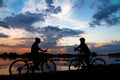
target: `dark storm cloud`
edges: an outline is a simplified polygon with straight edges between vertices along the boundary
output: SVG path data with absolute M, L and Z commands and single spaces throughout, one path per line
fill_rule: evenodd
M 39 32 L 41 35 L 42 33 L 45 41 L 42 42 L 44 43 L 40 44 L 44 47 L 49 46 L 47 47 L 54 48 L 55 48 L 58 40 L 63 37 L 70 36 L 72 36 L 84 33 L 84 31 L 76 30 L 74 30 L 66 28 L 60 29 L 58 25 L 58 27 L 51 26 L 53 25 L 42 28 L 35 29 L 32 25 L 33 23 L 34 25 L 34 23 L 39 21 L 44 22 L 46 18 L 46 16 L 49 16 L 51 14 L 57 14 L 61 12 L 62 10 L 61 11 L 61 6 L 57 5 L 59 6 L 54 5 L 54 0 L 46 0 L 47 5 L 47 9 L 46 9 L 42 11 L 44 13 L 33 13 L 27 12 L 23 14 L 23 13 L 15 15 L 9 16 L 3 19 L 3 22 L 7 24 L 11 29 L 11 27 L 14 28 L 21 28 L 27 30 L 25 31 L 34 32 Z M 27 46 L 30 46 L 30 44 L 31 43 L 33 42 L 29 40 L 25 40 L 26 42 L 28 41 L 29 43 L 29 44 L 17 44 L 22 47 L 25 46 L 23 47 Z M 38 7 L 36 10 L 37 11 L 39 11 Z
M 120 52 L 120 41 L 115 41 L 111 43 L 108 43 L 108 44 L 98 47 L 94 46 L 97 44 L 95 43 L 85 43 L 90 46 L 91 46 L 90 49 L 91 52 L 96 52 L 98 54 L 102 54 L 112 52 L 110 53 L 114 52 L 112 53 Z M 74 53 L 74 51 L 73 51 L 75 46 L 66 46 L 67 51 L 70 53 Z M 76 46 L 78 46 L 77 44 Z
M 45 0 L 45 1 L 48 5 L 52 5 L 53 4 L 53 0 Z
M 47 6 L 49 7 L 45 10 L 47 15 L 54 14 L 59 14 L 57 13 L 61 12 L 61 7 L 59 6 L 56 7 L 51 5 L 49 6 Z
M 22 13 L 15 15 L 9 16 L 3 19 L 3 22 L 0 22 L 0 24 L 2 27 L 6 27 L 10 26 L 8 27 L 19 28 L 24 28 L 26 30 L 31 32 L 35 30 L 32 25 L 34 23 L 38 21 L 41 22 L 39 21 L 43 22 L 42 21 L 44 22 L 46 18 L 46 16 L 50 16 L 50 14 L 59 14 L 57 13 L 61 12 L 61 7 L 59 6 L 54 5 L 53 2 L 54 4 L 53 0 L 45 0 L 45 1 L 47 5 L 47 7 L 44 11 L 43 9 L 41 13 L 41 10 L 40 13 L 37 13 L 25 12 L 24 14 Z M 38 7 L 36 11 L 38 11 L 39 12 Z M 1 4 L 2 2 L 2 0 L 1 0 Z
M 56 47 L 57 41 L 58 40 L 63 37 L 72 36 L 70 37 L 84 33 L 84 31 L 78 30 L 74 30 L 66 28 L 60 29 L 59 27 L 49 26 L 47 27 L 45 27 L 40 30 L 41 34 L 42 32 L 46 38 L 43 40 L 45 40 L 42 46 L 46 46 L 54 48 Z
M 47 15 L 52 14 L 59 14 L 57 13 L 61 12 L 61 6 L 54 6 L 53 3 L 54 3 L 53 0 L 45 0 L 47 4 L 47 9 L 45 10 Z
M 93 17 L 93 21 L 89 24 L 93 27 L 97 25 L 99 26 L 102 25 L 115 25 L 120 23 L 120 15 L 116 13 L 119 11 L 120 11 L 120 1 L 117 2 L 119 3 L 114 4 L 110 1 L 112 0 L 96 0 L 98 1 L 96 7 L 97 5 L 97 12 L 91 17 Z
M 46 16 L 49 16 L 51 14 L 57 14 L 61 11 L 61 7 L 59 6 L 56 7 L 51 5 L 50 7 L 49 5 L 47 9 L 45 9 L 45 14 L 43 10 L 43 13 L 33 13 L 27 12 L 23 14 L 23 13 L 15 15 L 10 16 L 5 18 L 4 19 L 2 23 L 0 21 L 0 25 L 4 26 L 2 27 L 7 27 L 7 25 L 5 25 L 8 24 L 10 26 L 8 27 L 18 28 L 23 28 L 27 30 L 28 31 L 33 31 L 34 29 L 32 25 L 31 27 L 32 24 L 38 21 L 44 22 L 46 18 Z M 7 23 L 5 24 L 4 25 L 3 23 L 3 22 L 5 22 L 4 23 Z
M 41 32 L 48 38 L 52 38 L 56 39 L 57 38 L 58 39 L 62 37 L 71 36 L 80 34 L 84 33 L 84 31 L 76 30 L 74 30 L 66 28 L 60 29 L 59 27 L 49 26 L 47 27 L 45 27 L 41 29 Z
M 5 18 L 4 21 L 6 23 L 11 27 L 18 28 L 23 28 L 29 31 L 32 31 L 33 29 L 33 27 L 31 26 L 34 22 L 41 21 L 45 21 L 43 14 L 39 14 L 27 12 L 25 14 L 21 14 L 23 13 L 13 16 L 10 16 Z
M 96 52 L 100 54 L 100 53 L 104 53 L 115 52 L 120 52 L 120 41 L 113 41 L 115 42 L 111 43 L 98 47 L 93 46 L 96 44 L 88 44 L 91 45 L 90 51 L 91 50 L 92 52 Z
M 11 29 L 11 27 L 14 28 L 21 28 L 27 30 L 25 31 L 33 32 L 37 32 L 41 34 L 43 34 L 44 40 L 46 40 L 42 42 L 44 43 L 40 44 L 44 47 L 46 47 L 46 45 L 51 48 L 51 47 L 54 48 L 55 48 L 56 45 L 58 40 L 63 37 L 70 36 L 72 36 L 84 33 L 84 31 L 76 30 L 74 30 L 66 28 L 61 29 L 57 27 L 52 26 L 42 27 L 44 28 L 39 28 L 37 29 L 32 26 L 33 23 L 40 21 L 42 22 L 43 21 L 44 23 L 45 19 L 45 15 L 41 13 L 33 13 L 27 12 L 24 14 L 21 13 L 21 14 L 14 15 L 4 18 L 3 22 L 5 23 L 4 25 L 2 23 L 2 26 L 6 27 L 5 26 L 7 24 Z M 20 46 L 31 46 L 28 44 L 17 44 Z M 30 43 L 32 42 L 28 40 L 24 40 L 30 42 Z M 57 10 L 55 10 L 56 12 L 54 13 L 57 13 Z M 59 13 L 59 8 L 58 11 Z
M 6 23 L 2 21 L 0 21 L 0 26 L 5 28 L 9 28 L 7 23 Z
M 0 0 L 0 7 L 4 7 L 5 4 L 4 4 L 3 0 Z
M 56 45 L 58 40 L 63 37 L 72 36 L 70 37 L 84 33 L 84 31 L 76 30 L 74 30 L 66 28 L 60 29 L 59 27 L 51 26 L 46 26 L 48 27 L 41 28 L 38 30 L 41 35 L 41 33 L 44 34 L 44 39 L 42 40 L 45 40 L 41 42 L 40 46 L 44 48 L 54 48 L 54 49 L 58 47 Z M 24 40 L 24 41 L 20 43 L 22 44 L 18 44 L 17 46 L 10 46 L 13 47 L 30 47 L 34 40 L 34 38 L 13 38 L 16 40 L 21 40 L 19 41 Z M 64 47 L 66 46 L 61 46 L 61 48 Z
M 9 37 L 9 36 L 2 33 L 0 33 L 0 38 L 5 38 Z

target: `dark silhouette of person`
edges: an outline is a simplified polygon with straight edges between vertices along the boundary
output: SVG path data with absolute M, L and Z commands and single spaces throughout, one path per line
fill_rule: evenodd
M 35 42 L 32 44 L 31 49 L 31 58 L 33 61 L 33 69 L 35 70 L 40 69 L 38 67 L 40 62 L 42 62 L 44 58 L 43 56 L 43 52 L 46 52 L 48 50 L 46 49 L 44 50 L 39 47 L 38 45 L 41 41 L 41 39 L 39 38 L 35 38 Z M 40 53 L 40 51 L 41 51 L 41 52 Z
M 82 53 L 82 55 L 80 55 L 80 57 L 81 58 L 85 59 L 85 61 L 87 65 L 87 67 L 89 67 L 90 61 L 89 62 L 90 55 L 90 51 L 88 47 L 85 42 L 85 38 L 81 37 L 83 38 L 78 39 L 80 40 L 80 45 L 78 47 L 74 48 L 74 51 L 80 51 L 80 54 Z

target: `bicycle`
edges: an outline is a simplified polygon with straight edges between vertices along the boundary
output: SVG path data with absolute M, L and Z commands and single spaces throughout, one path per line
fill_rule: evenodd
M 101 70 L 105 70 L 107 64 L 106 63 L 102 58 L 97 57 L 97 54 L 95 53 L 91 53 L 89 61 L 90 61 L 90 64 L 89 68 L 88 67 L 85 61 L 86 60 L 79 57 L 71 60 L 69 64 L 69 70 L 77 70 L 84 69 L 94 69 Z
M 31 72 L 34 73 L 33 68 L 33 61 L 30 59 L 23 58 L 21 59 L 22 58 L 18 59 L 12 62 L 9 67 L 9 73 L 11 76 L 16 75 L 27 74 Z M 36 71 L 41 71 L 42 73 L 47 72 L 52 72 L 56 71 L 56 66 L 55 62 L 51 59 L 50 59 L 48 55 L 44 54 L 44 56 L 46 59 L 44 61 L 40 62 L 39 66 L 39 70 Z

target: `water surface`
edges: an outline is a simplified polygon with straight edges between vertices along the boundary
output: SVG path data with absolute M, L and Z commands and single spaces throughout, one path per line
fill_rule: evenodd
M 5 59 L 0 58 L 0 75 L 9 75 L 9 68 L 10 64 L 15 60 Z M 66 70 L 68 70 L 69 61 L 64 61 L 64 59 L 60 59 L 59 61 L 55 61 L 56 67 L 57 67 L 57 71 Z M 120 64 L 120 57 L 114 57 L 102 56 L 98 56 L 101 58 L 105 60 L 107 64 L 107 65 L 112 64 Z

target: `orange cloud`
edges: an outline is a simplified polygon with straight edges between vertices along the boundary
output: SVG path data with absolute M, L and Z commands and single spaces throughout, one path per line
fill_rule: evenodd
M 4 47 L 0 47 L 0 53 L 9 52 L 7 53 L 12 52 L 14 52 L 18 54 L 22 54 L 28 52 L 30 52 L 30 48 L 12 48 Z
M 111 43 L 97 43 L 93 46 L 97 47 L 101 47 L 105 45 L 106 45 Z
M 14 46 L 22 43 L 24 41 L 22 40 L 16 40 L 13 38 L 0 38 L 0 44 L 6 44 L 4 45 Z
M 54 54 L 56 54 L 67 53 L 65 48 L 56 48 L 54 49 L 49 49 L 48 52 Z

